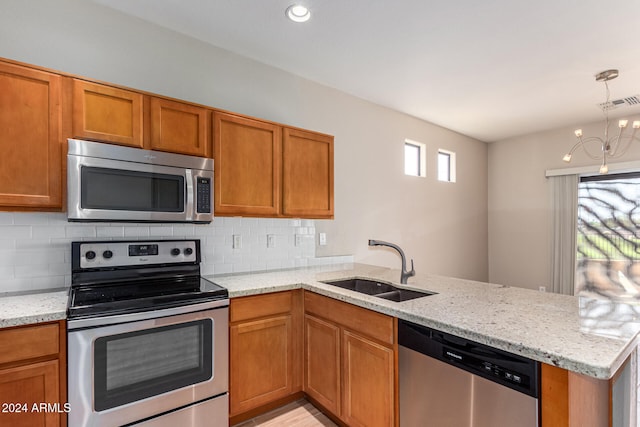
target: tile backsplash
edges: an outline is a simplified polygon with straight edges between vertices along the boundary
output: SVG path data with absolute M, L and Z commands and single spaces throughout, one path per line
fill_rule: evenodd
M 314 220 L 216 217 L 211 224 L 155 224 L 133 223 L 82 223 L 68 222 L 64 213 L 22 213 L 0 212 L 0 292 L 26 291 L 70 286 L 70 242 L 79 240 L 162 239 L 197 238 L 201 240 L 202 256 L 201 270 L 203 275 L 270 270 L 342 262 L 353 262 L 353 256 L 315 258 L 315 224 Z M 240 244 L 234 247 L 234 235 L 236 242 Z

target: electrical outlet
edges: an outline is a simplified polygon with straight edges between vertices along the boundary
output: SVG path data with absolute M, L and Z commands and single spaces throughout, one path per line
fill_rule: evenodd
M 271 234 L 268 234 L 267 237 L 267 248 L 274 248 L 275 246 L 275 235 Z
M 326 245 L 327 244 L 326 233 L 322 232 L 320 233 L 319 234 L 319 245 L 322 246 Z
M 301 246 L 302 242 L 302 235 L 298 234 L 295 234 L 295 238 L 294 245 L 297 246 Z
M 546 292 L 546 286 L 539 286 L 539 291 L 542 292 Z
M 237 234 L 236 234 L 234 235 L 233 236 L 233 249 L 240 249 L 242 246 L 242 236 Z

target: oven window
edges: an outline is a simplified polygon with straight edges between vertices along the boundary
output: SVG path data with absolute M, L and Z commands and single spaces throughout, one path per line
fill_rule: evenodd
M 94 357 L 95 411 L 101 411 L 208 380 L 212 377 L 213 366 L 212 347 L 212 337 L 213 323 L 210 318 L 197 321 L 98 338 L 94 346 Z
M 184 208 L 184 192 L 185 180 L 183 176 L 175 175 L 150 173 L 113 169 L 89 167 L 83 167 L 81 171 L 81 208 L 86 209 L 120 210 L 137 211 L 164 212 L 182 212 Z

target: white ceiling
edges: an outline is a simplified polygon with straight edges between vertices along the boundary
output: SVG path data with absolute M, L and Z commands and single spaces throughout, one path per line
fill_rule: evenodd
M 436 1 L 414 0 L 93 0 L 99 3 L 315 81 L 487 142 L 564 126 L 576 126 L 601 119 L 603 113 L 595 106 L 605 98 L 604 83 L 595 83 L 594 74 L 609 68 L 618 68 L 621 76 L 610 82 L 612 100 L 640 94 L 640 0 L 487 0 L 483 1 L 461 0 Z M 296 1 L 310 7 L 312 19 L 304 24 L 289 22 L 284 15 L 285 8 Z M 638 114 L 640 107 L 614 110 L 613 116 Z

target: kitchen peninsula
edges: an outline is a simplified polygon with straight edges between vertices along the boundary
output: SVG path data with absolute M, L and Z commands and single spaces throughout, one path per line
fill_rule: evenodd
M 602 420 L 611 419 L 610 394 L 616 381 L 627 366 L 635 366 L 634 355 L 639 340 L 635 331 L 622 338 L 591 333 L 594 329 L 594 317 L 586 318 L 578 297 L 538 292 L 519 288 L 425 274 L 418 274 L 409 280 L 407 288 L 426 290 L 436 294 L 399 303 L 339 288 L 322 282 L 356 277 L 373 279 L 399 286 L 400 271 L 362 264 L 342 264 L 269 272 L 214 276 L 210 278 L 228 289 L 232 304 L 232 326 L 233 322 L 233 304 L 245 297 L 252 297 L 302 289 L 308 302 L 307 294 L 318 294 L 394 318 L 408 321 L 451 334 L 541 362 L 542 380 L 541 394 L 542 421 L 556 425 L 587 425 L 600 426 Z

